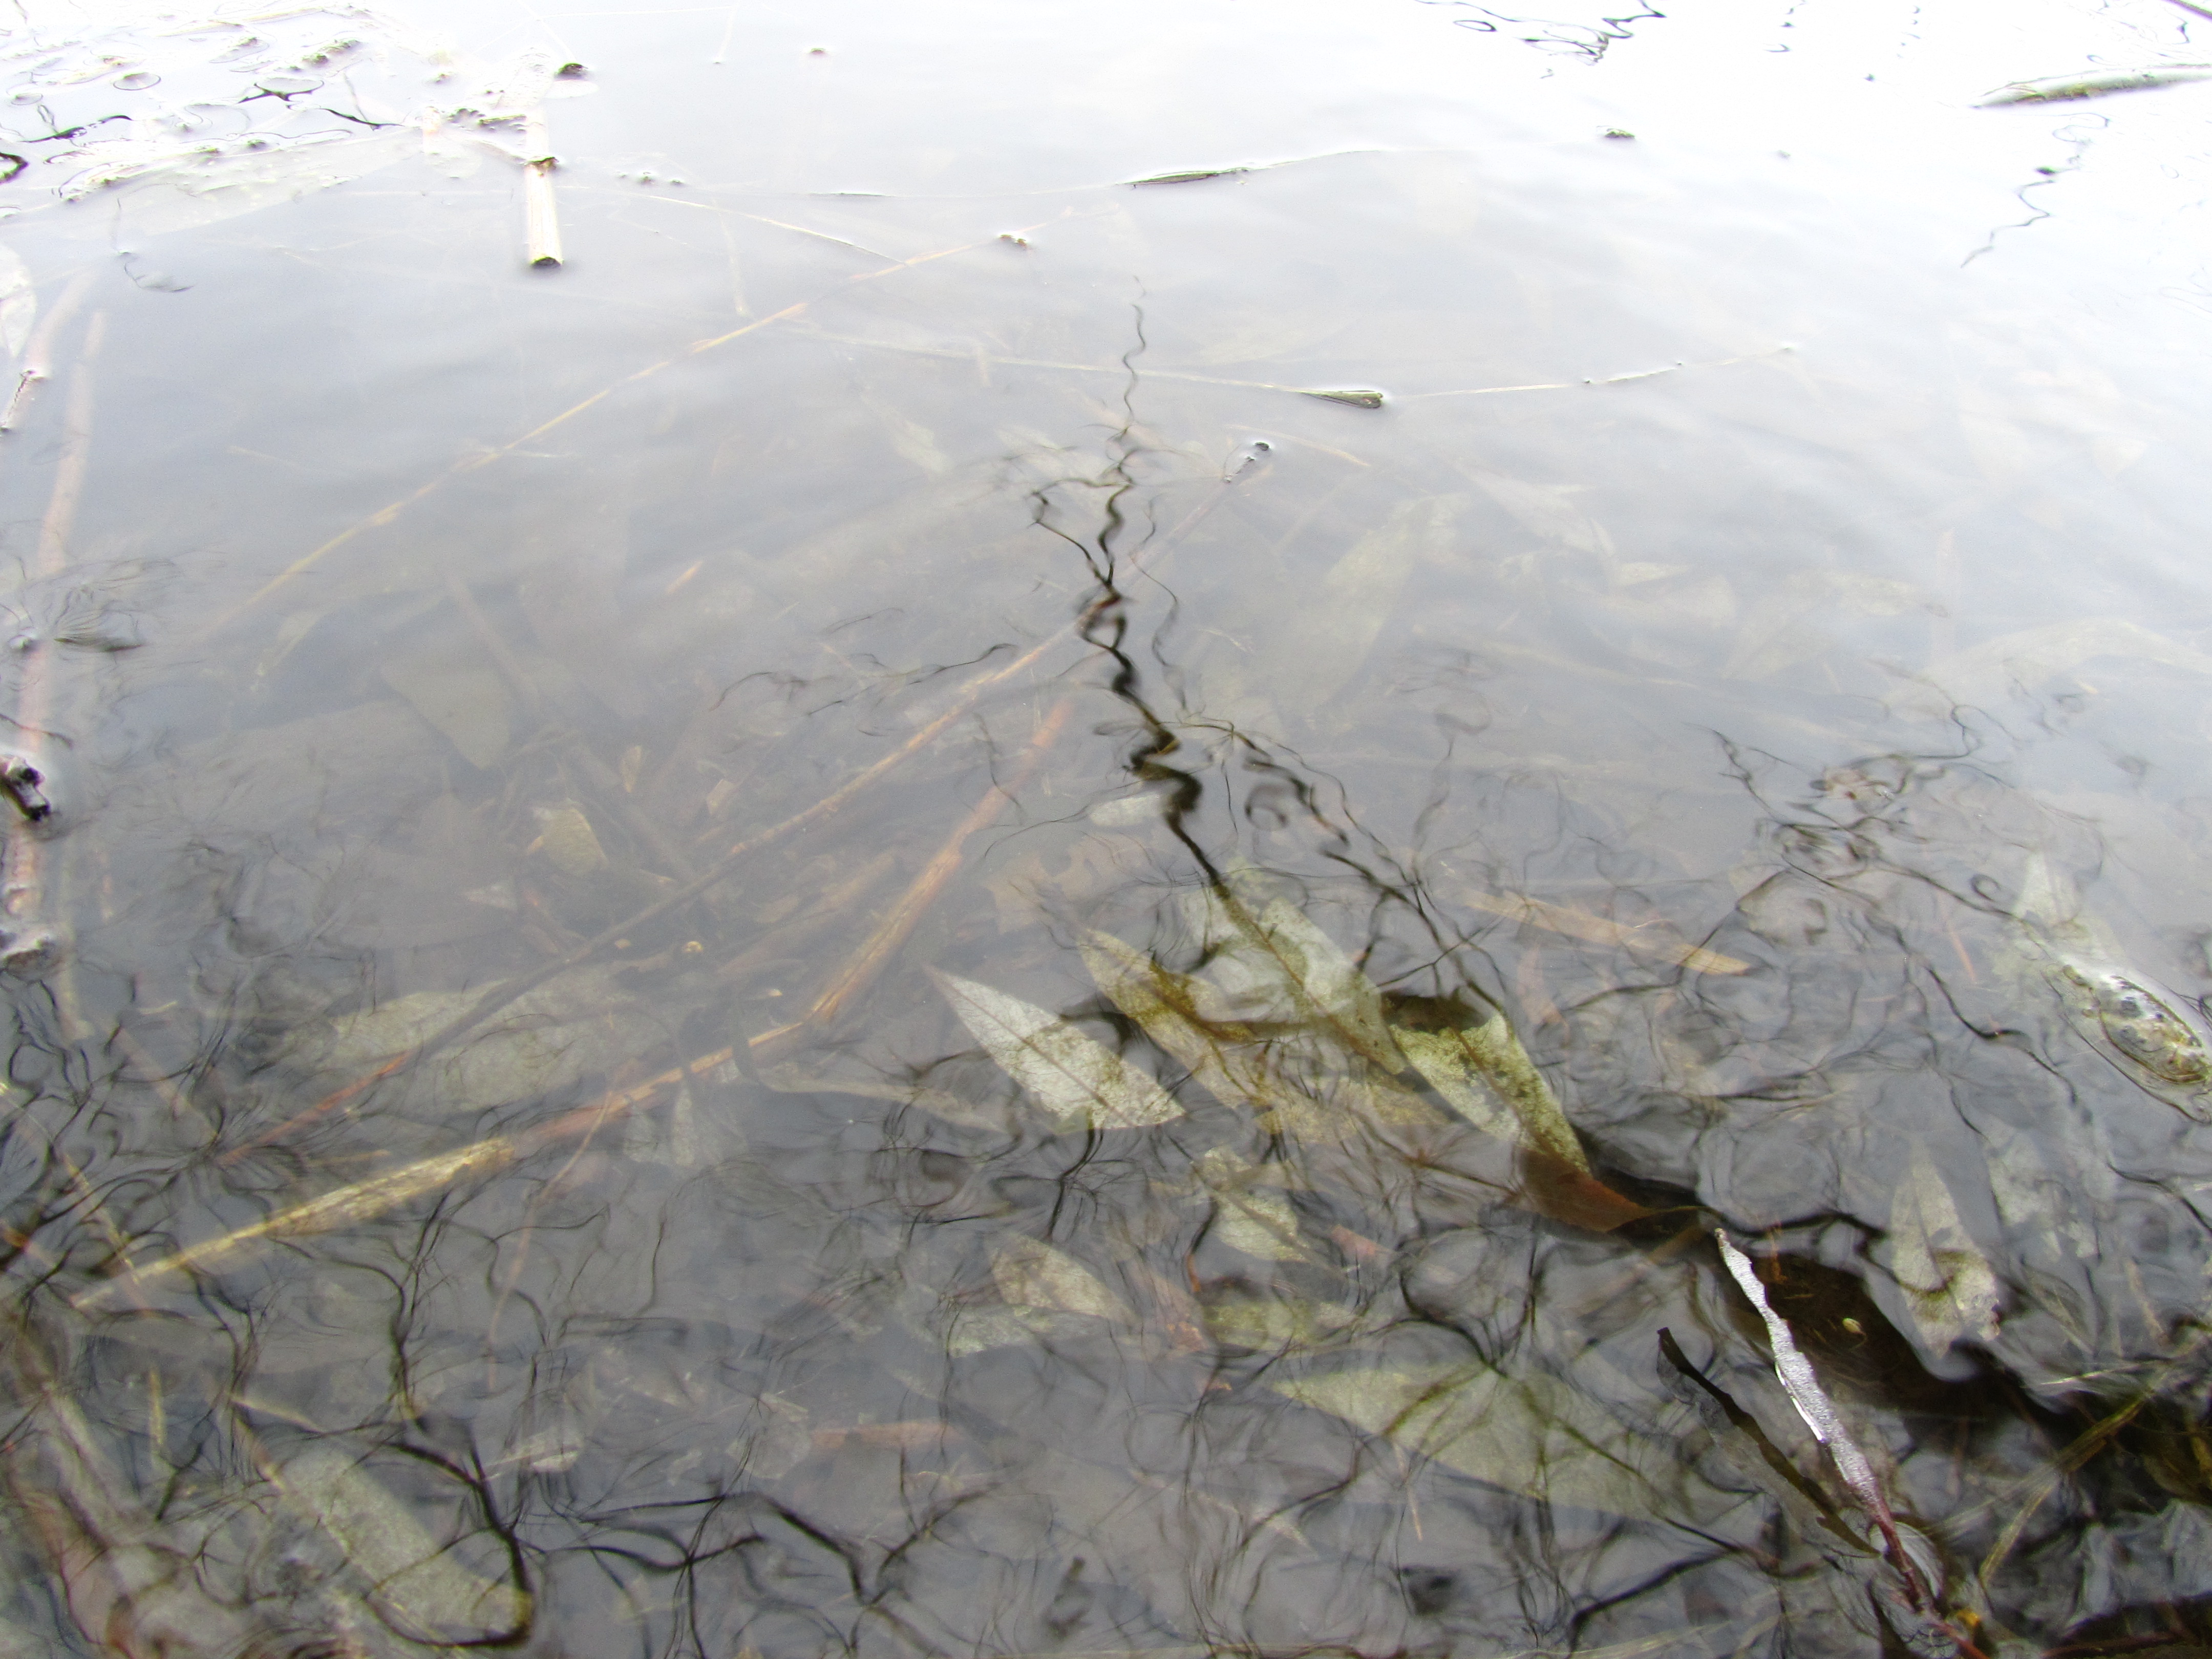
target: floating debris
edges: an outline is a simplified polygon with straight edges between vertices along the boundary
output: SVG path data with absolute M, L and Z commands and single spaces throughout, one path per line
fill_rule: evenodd
M 2212 65 L 2159 65 L 2134 70 L 2102 70 L 2007 84 L 1980 99 L 1978 108 L 2034 102 L 2071 100 L 2200 81 L 2212 76 Z
M 1233 166 L 1219 168 L 1202 168 L 1173 172 L 1129 180 L 1130 184 L 1139 186 L 1188 183 L 1247 174 L 1255 170 L 1247 166 Z

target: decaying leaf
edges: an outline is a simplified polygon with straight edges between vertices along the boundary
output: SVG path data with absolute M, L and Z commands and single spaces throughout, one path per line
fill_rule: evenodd
M 1003 1070 L 1024 1087 L 1062 1127 L 1137 1127 L 1166 1122 L 1183 1113 L 1154 1079 L 1054 1014 L 994 988 L 932 969 L 932 975 L 954 1011 Z
M 1284 1351 L 1314 1347 L 1356 1323 L 1357 1316 L 1350 1310 L 1333 1304 L 1298 1298 L 1235 1297 L 1211 1303 L 1203 1310 L 1208 1332 L 1220 1343 L 1252 1349 Z
M 1265 1036 L 1231 1014 L 1248 998 L 1224 994 L 1218 980 L 1172 974 L 1114 936 L 1092 932 L 1079 943 L 1084 958 L 1101 991 L 1223 1103 L 1249 1107 L 1267 1124 L 1306 1139 L 1340 1139 L 1364 1125 L 1413 1128 L 1441 1121 L 1427 1103 L 1359 1056 L 1328 1040 L 1342 1030 L 1336 1022 L 1322 1022 L 1318 1031 L 1298 1016 L 1313 1000 L 1282 986 L 1279 968 L 1257 980 L 1237 968 L 1225 977 L 1249 990 L 1258 1013 L 1275 1015 Z
M 660 1017 L 622 988 L 609 970 L 587 967 L 563 975 L 510 1004 L 465 1043 L 434 1057 L 425 1067 L 441 1099 L 457 1110 L 486 1110 L 556 1091 L 616 1066 L 649 1046 L 664 1030 Z M 291 1045 L 290 1057 L 322 1073 L 357 1073 L 415 1047 L 477 1005 L 482 990 L 413 993 L 338 1020 L 325 1030 L 304 1033 Z
M 1471 1069 L 1469 1054 L 1456 1030 L 1429 1031 L 1393 1027 L 1393 1036 L 1417 1070 L 1443 1100 L 1474 1127 L 1500 1139 L 1522 1145 L 1530 1143 L 1520 1120 L 1478 1072 Z
M 2006 635 L 1954 653 L 1930 665 L 1924 678 L 1934 689 L 1960 703 L 1985 707 L 2001 702 L 2014 686 L 2031 690 L 2097 659 L 2112 658 L 2179 669 L 2201 676 L 2212 676 L 2212 656 L 2179 644 L 2124 617 L 2096 617 L 2046 624 Z
M 1395 1036 L 1421 1073 L 1443 1097 L 1478 1127 L 1523 1146 L 1539 1149 L 1587 1175 L 1589 1161 L 1553 1090 L 1529 1058 L 1504 1014 L 1498 1014 L 1480 1026 L 1421 1033 L 1396 1030 Z
M 2086 70 L 2077 74 L 2009 83 L 1985 95 L 1976 106 L 1990 107 L 2013 104 L 2076 100 L 2185 83 L 2212 76 L 2212 66 L 2196 64 L 2160 64 L 2136 69 L 2112 69 Z
M 1195 990 L 1194 1012 L 1209 1024 L 1320 1024 L 1353 1050 L 1394 1073 L 1405 1067 L 1383 1017 L 1379 990 L 1334 940 L 1285 899 L 1268 896 L 1251 872 L 1232 872 L 1227 886 L 1200 888 L 1186 896 L 1188 915 L 1207 956 L 1206 969 L 1191 981 Z
M 539 810 L 540 844 L 546 857 L 562 872 L 574 877 L 585 877 L 607 866 L 608 859 L 586 816 L 574 805 Z
M 1267 1261 L 1305 1260 L 1309 1254 L 1299 1243 L 1297 1218 L 1280 1184 L 1284 1173 L 1278 1165 L 1254 1165 L 1226 1146 L 1212 1148 L 1197 1160 L 1193 1168 L 1215 1197 L 1218 1207 L 1211 1236 L 1246 1255 Z
M 1269 1382 L 1274 1392 L 1344 1419 L 1369 1433 L 1386 1437 L 1406 1450 L 1523 1497 L 1640 1519 L 1680 1511 L 1671 1489 L 1680 1480 L 1675 1449 L 1649 1445 L 1563 1381 L 1539 1373 L 1511 1376 L 1480 1361 L 1462 1364 L 1370 1365 Z
M 1517 895 L 1494 894 L 1461 883 L 1448 896 L 1474 908 L 1567 936 L 1596 943 L 1619 945 L 1704 973 L 1736 975 L 1748 971 L 1750 963 L 1690 943 L 1666 924 L 1656 920 L 1628 926 L 1590 913 Z
M 1127 1305 L 1086 1268 L 1066 1254 L 1039 1240 L 1018 1236 L 1003 1243 L 993 1261 L 994 1279 L 1007 1304 L 1015 1308 L 1086 1316 L 1133 1325 L 1135 1317 Z
M 1890 1268 L 1905 1295 L 1907 1311 L 1922 1340 L 1935 1354 L 1943 1355 L 1963 1340 L 1986 1344 L 1996 1338 L 2001 1292 L 1993 1267 L 1966 1231 L 1954 1198 L 1923 1143 L 1915 1138 L 1906 1175 L 1894 1194 L 1890 1218 Z
M 337 1543 L 353 1566 L 374 1586 L 373 1601 L 385 1614 L 416 1639 L 436 1642 L 478 1642 L 515 1635 L 529 1620 L 530 1597 L 505 1580 L 489 1578 L 470 1569 L 429 1534 L 407 1505 L 362 1468 L 354 1452 L 339 1443 L 317 1443 L 284 1463 L 277 1474 L 280 1489 Z

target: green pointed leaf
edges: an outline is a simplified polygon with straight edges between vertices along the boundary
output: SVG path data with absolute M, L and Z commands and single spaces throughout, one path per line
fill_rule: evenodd
M 1480 1026 L 1452 1032 L 1473 1067 L 1515 1113 L 1526 1142 L 1587 1174 L 1589 1167 L 1587 1156 L 1549 1084 L 1532 1061 L 1509 1022 L 1499 1013 Z
M 1393 1027 L 1393 1036 L 1422 1075 L 1448 1103 L 1479 1128 L 1527 1148 L 1538 1149 L 1583 1172 L 1589 1172 L 1588 1158 L 1556 1097 L 1504 1017 L 1499 1015 L 1477 1028 L 1424 1032 Z
M 1528 1144 L 1519 1119 L 1480 1075 L 1472 1071 L 1467 1050 L 1456 1031 L 1424 1031 L 1394 1026 L 1392 1035 L 1417 1070 L 1443 1099 L 1470 1123 L 1495 1138 L 1520 1145 Z
M 1298 1028 L 1297 1008 L 1276 973 L 1267 977 L 1293 1030 L 1262 1037 L 1227 1014 L 1227 1003 L 1218 986 L 1170 973 L 1114 936 L 1096 932 L 1086 934 L 1079 947 L 1098 988 L 1223 1103 L 1250 1107 L 1272 1125 L 1305 1139 L 1340 1139 L 1363 1123 L 1401 1127 L 1434 1124 L 1437 1116 L 1425 1101 L 1360 1060 Z
M 1300 1298 L 1237 1297 L 1211 1303 L 1204 1310 L 1207 1331 L 1218 1341 L 1239 1347 L 1283 1351 L 1316 1347 L 1356 1322 L 1352 1311 L 1337 1305 Z
M 1182 1110 L 1151 1077 L 1049 1012 L 988 986 L 932 969 L 932 975 L 956 1013 L 999 1066 L 1063 1125 L 1087 1124 L 1102 1128 L 1149 1127 L 1183 1115 Z

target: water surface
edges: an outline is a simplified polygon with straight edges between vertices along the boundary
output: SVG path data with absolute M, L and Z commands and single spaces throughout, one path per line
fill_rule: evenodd
M 376 1656 L 486 1645 L 531 1654 L 2121 1654 L 2212 1640 L 2207 1358 L 2207 785 L 2205 85 L 1979 106 L 2009 82 L 2207 61 L 2192 9 L 2152 3 L 1510 15 L 1470 5 L 1251 8 L 321 12 L 186 18 L 37 5 L 6 37 L 0 324 L 22 378 L 0 453 L 9 593 L 9 1093 L 0 1178 L 9 1310 L 6 1651 Z M 550 153 L 564 264 L 527 264 L 527 164 Z

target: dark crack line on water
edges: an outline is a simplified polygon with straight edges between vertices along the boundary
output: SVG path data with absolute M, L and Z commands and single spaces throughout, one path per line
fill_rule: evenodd
M 1632 31 L 1623 26 L 1647 20 L 1664 20 L 1667 15 L 1646 4 L 1637 11 L 1617 16 L 1602 16 L 1595 25 L 1546 17 L 1511 16 L 1474 3 L 1474 0 L 1418 0 L 1424 5 L 1445 5 L 1473 10 L 1479 15 L 1452 19 L 1454 26 L 1485 33 L 1501 33 L 1501 25 L 1515 27 L 1535 27 L 1546 32 L 1513 37 L 1541 51 L 1573 54 L 1594 64 L 1602 60 L 1613 44 L 1635 38 Z
M 2052 135 L 2061 143 L 2070 146 L 2074 154 L 2060 167 L 2038 167 L 2038 178 L 2019 187 L 2014 193 L 2021 204 L 2029 210 L 2029 218 L 1993 228 L 1984 243 L 1967 254 L 1961 263 L 1962 268 L 1994 250 L 1998 238 L 2007 230 L 2023 230 L 2045 219 L 2053 216 L 2051 211 L 2028 199 L 2027 191 L 2052 186 L 2063 176 L 2081 169 L 2092 140 L 2089 137 L 2072 137 L 2063 129 Z M 2109 117 L 2091 117 L 2100 127 L 2110 125 Z

